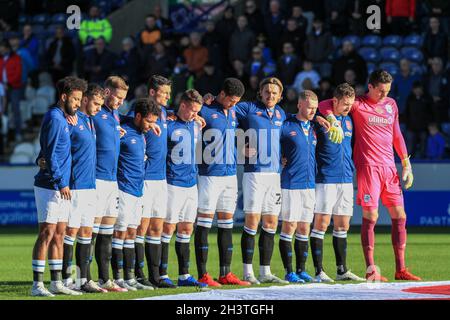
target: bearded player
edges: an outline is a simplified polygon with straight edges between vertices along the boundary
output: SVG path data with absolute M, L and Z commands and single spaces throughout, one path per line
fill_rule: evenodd
M 380 197 L 383 204 L 388 210 L 392 220 L 392 243 L 395 255 L 396 265 L 395 280 L 420 280 L 422 279 L 410 273 L 405 266 L 406 228 L 406 216 L 399 176 L 396 169 L 394 159 L 394 148 L 403 163 L 402 179 L 405 183 L 405 189 L 409 189 L 413 182 L 413 174 L 406 147 L 399 125 L 397 104 L 394 99 L 387 97 L 390 90 L 393 79 L 389 73 L 383 70 L 376 70 L 369 76 L 368 92 L 364 96 L 356 98 L 351 111 L 354 122 L 355 131 L 359 133 L 355 136 L 354 159 L 357 175 L 358 192 L 357 197 L 357 204 L 362 206 L 363 214 L 363 219 L 361 231 L 361 240 L 367 268 L 366 277 L 367 281 L 387 281 L 376 267 L 374 260 L 374 246 L 375 242 L 374 229 L 378 216 L 378 204 Z M 341 129 L 336 117 L 332 114 L 332 99 L 320 102 L 319 111 L 326 116 L 332 127 Z M 334 142 L 342 142 L 343 134 L 342 130 L 336 131 L 329 138 Z

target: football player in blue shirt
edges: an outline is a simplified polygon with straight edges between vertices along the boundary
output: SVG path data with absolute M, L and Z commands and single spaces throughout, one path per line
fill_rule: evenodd
M 59 99 L 57 105 L 53 106 L 44 116 L 41 128 L 40 137 L 41 156 L 46 160 L 46 168 L 39 171 L 35 178 L 34 188 L 39 226 L 39 234 L 33 249 L 32 259 L 33 277 L 32 296 L 51 296 L 58 294 L 78 295 L 81 293 L 68 289 L 63 285 L 62 278 L 63 241 L 70 210 L 71 193 L 70 188 L 71 164 L 72 160 L 71 151 L 70 132 L 66 117 L 74 115 L 80 106 L 83 94 L 86 90 L 87 85 L 85 81 L 75 77 L 66 77 L 57 82 L 57 87 Z M 45 288 L 43 282 L 43 275 L 48 251 L 51 277 L 50 291 Z
M 332 279 L 325 274 L 322 265 L 324 235 L 330 223 L 331 216 L 333 216 L 333 244 L 336 260 L 337 271 L 336 280 L 366 281 L 353 273 L 346 267 L 347 233 L 353 212 L 353 179 L 354 167 L 352 157 L 352 147 L 353 125 L 349 113 L 355 98 L 355 91 L 349 84 L 344 83 L 337 86 L 334 92 L 333 103 L 333 114 L 339 122 L 344 133 L 343 143 L 339 144 L 331 142 L 327 135 L 325 129 L 321 128 L 317 131 L 318 139 L 316 156 L 318 172 L 316 178 L 316 197 L 314 225 L 310 238 L 314 264 L 316 271 L 316 280 L 332 282 Z
M 142 200 L 144 185 L 145 161 L 144 163 L 146 143 L 144 134 L 148 132 L 160 116 L 161 111 L 156 102 L 152 99 L 143 98 L 137 100 L 134 104 L 134 119 L 125 123 L 122 128 L 127 132 L 120 140 L 120 152 L 119 156 L 117 174 L 119 192 L 119 201 L 118 216 L 114 228 L 114 232 L 112 242 L 112 265 L 114 281 L 117 285 L 128 290 L 134 291 L 139 289 L 150 290 L 154 290 L 153 286 L 146 286 L 136 281 L 135 276 L 135 250 L 134 243 L 136 235 L 136 230 L 141 222 L 142 214 Z

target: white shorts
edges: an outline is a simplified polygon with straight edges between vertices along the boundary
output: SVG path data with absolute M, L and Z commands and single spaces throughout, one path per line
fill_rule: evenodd
M 280 175 L 276 173 L 260 173 L 244 173 L 242 185 L 243 189 L 244 209 L 244 213 L 261 213 L 262 215 L 269 214 L 278 216 L 281 208 L 281 196 Z
M 137 229 L 140 224 L 142 215 L 142 197 L 137 197 L 127 193 L 120 190 L 118 191 L 119 197 L 119 203 L 118 216 L 113 230 L 121 231 L 125 231 L 129 228 Z
M 232 176 L 198 176 L 198 194 L 199 192 L 198 209 L 198 213 L 210 213 L 221 212 L 233 214 L 235 212 L 238 194 L 237 179 L 236 175 Z
M 188 188 L 175 186 L 168 184 L 167 186 L 168 192 L 168 196 L 167 213 L 166 222 L 168 223 L 175 224 L 181 222 L 189 222 L 194 223 L 197 215 L 198 195 L 197 186 L 190 187 Z
M 72 199 L 71 202 L 71 210 L 68 221 L 68 227 L 72 228 L 89 227 L 93 227 L 97 206 L 97 194 L 95 189 L 82 189 L 80 190 L 71 190 Z
M 68 220 L 71 209 L 71 201 L 62 199 L 61 195 L 59 190 L 53 190 L 34 186 L 35 199 L 38 217 L 38 222 L 41 223 L 57 224 L 59 222 L 67 222 Z
M 287 189 L 282 189 L 282 201 L 281 220 L 289 222 L 301 222 L 312 223 L 314 215 L 315 193 L 315 189 L 295 189 L 291 190 Z
M 144 183 L 143 208 L 143 218 L 160 218 L 165 219 L 167 215 L 167 185 L 166 180 L 145 180 Z
M 112 217 L 118 217 L 118 205 L 119 201 L 118 190 L 118 186 L 117 181 L 110 181 L 96 179 L 97 201 L 97 210 L 96 217 L 105 217 L 103 216 Z
M 316 203 L 314 213 L 327 214 L 351 216 L 353 215 L 353 196 L 354 192 L 352 183 L 344 183 L 340 184 L 316 184 Z

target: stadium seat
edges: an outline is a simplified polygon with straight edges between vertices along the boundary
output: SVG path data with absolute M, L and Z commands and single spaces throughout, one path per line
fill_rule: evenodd
M 65 25 L 67 19 L 67 15 L 63 13 L 58 13 L 60 14 L 54 14 L 51 18 L 51 24 L 56 24 L 60 25 L 64 24 Z
M 353 44 L 354 48 L 357 49 L 360 47 L 361 41 L 360 37 L 359 37 L 355 35 L 347 35 L 349 36 L 345 36 L 342 40 L 342 42 L 349 41 Z
M 23 25 L 29 22 L 29 18 L 28 16 L 24 14 L 20 14 L 18 19 L 19 25 Z
M 402 37 L 397 35 L 387 35 L 383 40 L 383 45 L 385 46 L 389 46 L 398 48 L 401 47 L 402 43 Z
M 21 112 L 22 121 L 25 122 L 31 119 L 32 115 L 31 113 L 31 109 L 29 101 L 25 100 L 21 100 L 19 105 Z
M 370 74 L 377 69 L 377 65 L 373 63 L 369 63 L 371 62 L 367 63 L 367 70 L 368 74 Z
M 397 64 L 392 62 L 384 62 L 380 64 L 379 63 L 379 68 L 385 70 L 391 74 L 394 77 L 399 74 L 399 68 Z
M 10 158 L 9 161 L 11 164 L 29 164 L 33 162 L 32 157 L 22 153 L 13 153 Z
M 423 58 L 423 54 L 421 50 L 415 47 L 402 47 L 400 51 L 402 55 L 402 57 L 407 59 L 413 62 L 419 63 L 422 62 Z
M 366 62 L 369 62 L 376 63 L 380 60 L 380 56 L 377 49 L 376 49 L 372 47 L 363 47 L 359 49 L 358 52 Z
M 381 60 L 385 61 L 386 63 L 387 61 L 394 62 L 399 62 L 400 58 L 400 53 L 396 48 L 392 47 L 384 47 L 380 49 Z
M 403 39 L 403 46 L 411 46 L 419 48 L 422 46 L 423 39 L 421 35 L 415 34 L 410 34 L 412 35 L 405 36 Z
M 374 35 L 368 35 L 364 37 L 363 38 L 361 44 L 363 46 L 368 47 L 372 47 L 379 48 L 382 44 L 382 40 L 380 36 Z
M 48 24 L 50 20 L 50 16 L 49 15 L 44 13 L 45 14 L 39 14 L 35 15 L 32 19 L 32 24 L 35 25 L 43 25 L 43 26 Z
M 35 149 L 33 144 L 29 142 L 24 142 L 15 146 L 13 153 L 17 154 L 21 153 L 30 156 L 28 157 L 32 157 L 34 154 Z
M 33 100 L 32 109 L 32 114 L 35 115 L 42 115 L 46 113 L 47 112 L 50 105 L 50 104 L 46 97 L 42 96 L 35 96 L 37 97 Z
M 450 137 L 450 123 L 448 122 L 444 122 L 446 123 L 441 123 L 441 128 L 443 133 L 448 137 Z
M 414 62 L 411 62 L 410 64 L 410 68 L 413 74 L 423 75 L 425 72 L 424 67 Z

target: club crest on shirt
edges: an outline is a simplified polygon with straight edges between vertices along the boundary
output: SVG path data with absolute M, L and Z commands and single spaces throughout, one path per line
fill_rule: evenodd
M 231 114 L 233 119 L 236 119 L 236 115 L 235 110 L 231 110 Z
M 262 116 L 262 112 L 261 111 L 257 111 L 256 114 L 258 116 Z
M 392 106 L 390 104 L 386 104 L 385 107 L 386 111 L 390 114 L 392 113 Z
M 346 122 L 345 120 L 346 126 L 348 130 L 352 130 L 352 124 L 350 120 L 346 120 Z
M 278 119 L 281 119 L 281 115 L 279 111 L 280 110 L 275 110 L 275 114 Z
M 276 121 L 274 122 L 276 126 L 282 126 L 282 121 Z
M 107 114 L 104 114 L 100 117 L 104 120 L 106 120 L 108 118 Z
M 69 128 L 68 127 L 64 127 L 66 128 L 64 129 L 67 134 L 69 132 Z
M 297 135 L 297 132 L 296 131 L 293 131 L 289 132 L 289 135 L 292 136 L 292 137 Z
M 236 122 L 234 121 L 233 120 L 231 124 L 234 128 L 236 126 Z
M 369 194 L 365 194 L 364 197 L 364 202 L 367 203 L 370 201 L 371 197 Z

